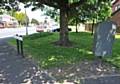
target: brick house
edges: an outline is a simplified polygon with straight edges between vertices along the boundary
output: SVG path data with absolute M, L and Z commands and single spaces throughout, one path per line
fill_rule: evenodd
M 117 27 L 117 32 L 120 32 L 120 0 L 113 0 L 112 7 L 112 11 L 111 20 L 113 21 L 117 24 L 118 28 Z

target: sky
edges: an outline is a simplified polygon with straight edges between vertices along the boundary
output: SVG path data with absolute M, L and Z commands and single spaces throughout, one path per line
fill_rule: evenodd
M 42 21 L 46 18 L 44 17 L 48 17 L 49 19 L 49 17 L 44 15 L 44 12 L 39 9 L 38 9 L 35 11 L 31 11 L 31 8 L 33 7 L 28 7 L 30 8 L 26 8 L 26 13 L 31 21 L 32 18 L 36 19 L 41 22 Z M 23 11 L 25 14 L 25 10 L 24 5 L 23 3 L 20 3 L 20 8 L 22 13 Z

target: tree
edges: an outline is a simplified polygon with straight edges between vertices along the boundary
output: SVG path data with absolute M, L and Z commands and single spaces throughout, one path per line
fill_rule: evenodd
M 97 5 L 95 5 L 97 1 L 97 4 L 99 4 L 103 2 L 109 3 L 108 2 L 110 1 L 108 0 L 18 0 L 21 2 L 31 2 L 32 5 L 38 7 L 36 8 L 41 7 L 43 7 L 43 4 L 48 6 L 53 7 L 57 9 L 59 9 L 60 13 L 60 36 L 58 41 L 54 43 L 58 44 L 56 45 L 66 46 L 70 46 L 71 44 L 71 43 L 68 36 L 68 24 L 69 18 L 74 12 L 71 14 L 71 11 L 75 10 L 82 13 L 84 17 L 81 18 L 87 18 L 85 17 L 89 16 L 89 12 L 87 12 L 86 13 L 86 8 L 90 10 L 87 10 L 88 11 L 92 10 L 93 7 Z M 95 8 L 97 9 L 100 7 Z
M 27 15 L 25 13 L 21 12 L 15 12 L 15 14 L 13 15 L 18 21 L 20 25 L 26 25 L 26 23 L 28 24 L 29 23 L 29 19 Z M 26 21 L 27 21 L 28 22 L 26 22 Z
M 76 32 L 78 32 L 77 27 L 78 24 L 81 23 L 85 23 L 86 21 L 93 22 L 92 27 L 92 32 L 93 30 L 94 24 L 98 22 L 100 22 L 107 19 L 107 18 L 111 16 L 112 11 L 111 10 L 111 2 L 107 3 L 105 2 L 101 2 L 101 3 L 96 0 L 96 2 L 91 2 L 91 4 L 87 3 L 83 3 L 85 4 L 80 7 L 77 7 L 77 8 L 72 10 L 69 18 L 68 21 L 69 19 L 69 24 L 76 25 Z M 56 12 L 55 13 L 56 9 L 52 10 L 50 9 L 46 11 L 47 13 L 46 14 L 50 16 L 55 19 L 57 18 L 54 16 L 58 16 L 58 11 Z M 93 35 L 93 32 L 92 33 Z
M 31 21 L 31 23 L 38 25 L 39 23 L 39 21 L 33 18 Z
M 6 11 L 20 11 L 19 5 L 17 0 L 0 0 L 0 9 L 2 9 Z
M 93 35 L 93 32 L 94 32 L 94 25 L 95 25 L 95 23 L 96 23 L 107 20 L 111 16 L 111 13 L 112 13 L 112 9 L 111 9 L 111 3 L 104 3 L 103 1 L 101 4 L 96 4 L 97 6 L 95 6 L 95 8 L 93 10 L 91 10 L 91 12 L 90 12 L 90 17 L 89 17 L 89 20 L 87 21 L 94 22 L 92 23 L 92 32 L 91 35 Z M 96 7 L 98 6 L 99 7 L 98 10 L 96 10 L 97 8 Z M 99 6 L 98 5 L 99 5 Z
M 55 44 L 63 46 L 70 46 L 71 44 L 71 43 L 68 36 L 68 15 L 70 10 L 71 12 L 71 8 L 75 8 L 74 9 L 79 6 L 86 2 L 85 0 L 37 0 L 38 3 L 36 5 L 40 4 L 39 5 L 39 6 L 43 4 L 49 6 L 53 7 L 60 10 L 60 36 L 58 41 L 56 42 L 55 43 Z M 26 0 L 21 0 L 19 0 L 23 2 Z M 27 0 L 28 1 L 30 0 Z
M 57 22 L 61 22 L 59 21 L 60 15 L 59 9 L 54 9 L 56 8 L 45 6 L 47 7 L 44 7 L 45 14 L 44 12 L 44 14 L 51 17 L 53 19 Z

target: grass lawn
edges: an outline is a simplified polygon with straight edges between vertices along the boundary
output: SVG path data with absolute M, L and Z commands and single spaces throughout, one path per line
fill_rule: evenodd
M 120 35 L 116 35 L 115 38 L 116 38 L 115 42 L 113 46 L 113 55 L 107 58 L 104 59 L 108 62 L 109 62 L 119 68 L 120 68 Z
M 57 41 L 59 37 L 58 38 L 59 34 L 57 33 L 39 33 L 32 35 L 29 36 L 24 38 L 24 46 L 25 50 L 28 55 L 33 57 L 38 62 L 40 66 L 44 68 L 57 67 L 65 65 L 72 64 L 79 62 L 82 60 L 86 59 L 89 60 L 93 60 L 94 58 L 94 56 L 92 52 L 93 42 L 93 35 L 92 37 L 90 33 L 81 32 L 79 33 L 75 33 L 71 32 L 69 38 L 70 36 L 70 39 L 73 43 L 73 47 L 68 48 L 64 47 L 56 46 L 52 43 L 56 41 Z M 115 37 L 117 38 L 114 45 L 113 50 L 113 55 L 110 57 L 104 59 L 115 65 L 118 67 L 120 67 L 120 40 L 119 36 Z M 11 43 L 14 44 L 15 44 L 15 40 L 13 41 L 12 39 Z

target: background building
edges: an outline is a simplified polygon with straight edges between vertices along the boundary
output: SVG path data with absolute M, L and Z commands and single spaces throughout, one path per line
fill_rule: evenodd
M 113 21 L 118 25 L 116 26 L 120 27 L 120 0 L 114 0 L 113 4 L 112 5 L 112 18 L 111 16 L 112 20 Z
M 18 21 L 13 17 L 9 15 L 3 14 L 4 15 L 0 15 L 0 27 L 3 28 L 16 28 L 18 25 Z

